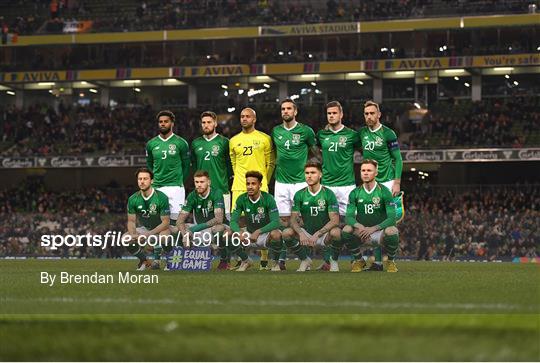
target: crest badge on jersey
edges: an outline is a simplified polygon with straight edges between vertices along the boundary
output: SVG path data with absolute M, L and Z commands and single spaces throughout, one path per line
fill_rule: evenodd
M 171 144 L 167 147 L 169 147 L 169 149 L 168 153 L 171 155 L 177 154 L 176 153 L 176 145 L 172 144 Z
M 374 202 L 375 207 L 378 207 L 380 203 L 380 197 L 373 197 L 372 200 L 373 204 Z
M 157 205 L 155 203 L 151 203 L 149 207 L 149 210 L 151 214 L 155 214 L 157 209 Z
M 212 210 L 213 206 L 213 204 L 211 200 L 210 201 L 209 200 L 207 204 L 207 208 L 210 212 Z
M 326 206 L 326 201 L 323 199 L 319 199 L 318 202 L 318 208 L 320 211 L 324 211 L 324 210 Z
M 344 147 L 346 146 L 347 138 L 346 136 L 340 136 L 338 142 L 338 146 L 340 147 Z
M 292 144 L 297 145 L 301 144 L 300 143 L 300 141 L 301 135 L 299 134 L 292 134 Z
M 213 145 L 212 148 L 211 154 L 212 156 L 216 156 L 220 153 L 219 152 L 220 149 L 218 145 Z
M 378 146 L 382 146 L 383 142 L 382 138 L 378 136 L 375 139 L 375 145 Z

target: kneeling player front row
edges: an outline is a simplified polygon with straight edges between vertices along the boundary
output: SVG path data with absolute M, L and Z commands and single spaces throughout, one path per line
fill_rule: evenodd
M 352 257 L 351 272 L 358 272 L 368 270 L 383 271 L 381 246 L 388 257 L 385 271 L 398 272 L 394 261 L 399 245 L 394 199 L 390 190 L 375 180 L 377 173 L 377 162 L 373 160 L 364 160 L 361 165 L 361 177 L 363 184 L 352 190 L 349 194 L 344 224 L 340 225 L 340 219 L 338 201 L 333 191 L 321 184 L 322 168 L 318 162 L 308 162 L 304 168 L 307 186 L 295 193 L 289 227 L 282 228 L 274 196 L 261 190 L 263 175 L 257 171 L 249 171 L 245 174 L 247 191 L 238 197 L 228 226 L 225 219 L 223 195 L 220 191 L 211 187 L 211 181 L 206 171 L 197 171 L 194 175 L 195 189 L 188 195 L 175 226 L 169 226 L 169 204 L 166 194 L 151 187 L 153 175 L 149 169 L 141 168 L 137 172 L 139 190 L 128 199 L 128 233 L 132 240 L 128 250 L 139 258 L 138 270 L 149 268 L 159 269 L 162 249 L 167 253 L 173 248 L 174 241 L 181 240 L 184 247 L 214 244 L 218 249 L 220 257 L 219 269 L 233 269 L 244 272 L 254 264 L 246 252 L 246 248 L 268 249 L 274 262 L 272 271 L 285 270 L 285 263 L 279 259 L 284 247 L 298 256 L 301 262 L 297 272 L 311 270 L 312 260 L 308 255 L 311 248 L 323 248 L 324 263 L 319 268 L 324 270 L 339 271 L 338 258 L 343 245 L 347 247 Z M 152 236 L 161 243 L 153 247 L 154 260 L 151 265 L 147 260 L 143 241 Z M 374 248 L 375 261 L 369 268 L 361 251 L 367 248 Z M 231 256 L 238 256 L 239 262 L 236 268 L 229 267 Z M 185 223 L 192 213 L 194 224 Z

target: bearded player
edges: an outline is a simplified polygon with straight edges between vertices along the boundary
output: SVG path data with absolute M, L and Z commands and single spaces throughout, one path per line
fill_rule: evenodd
M 127 215 L 127 233 L 131 238 L 131 243 L 127 248 L 128 251 L 139 259 L 137 270 L 142 271 L 150 266 L 146 256 L 145 250 L 141 244 L 151 236 L 156 236 L 156 243 L 154 247 L 154 260 L 152 264 L 152 269 L 159 269 L 160 262 L 161 245 L 168 253 L 172 248 L 172 244 L 166 243 L 166 236 L 170 237 L 169 222 L 169 202 L 167 196 L 162 192 L 152 187 L 153 175 L 152 171 L 146 168 L 139 168 L 136 173 L 139 190 L 128 198 Z M 156 248 L 160 253 L 157 255 Z
M 179 216 L 177 223 L 177 227 L 183 238 L 184 246 L 188 247 L 192 244 L 196 247 L 200 245 L 208 246 L 212 243 L 216 244 L 221 251 L 226 249 L 225 242 L 222 236 L 225 228 L 224 224 L 224 207 L 223 192 L 211 185 L 211 180 L 207 171 L 203 170 L 199 170 L 194 173 L 194 182 L 195 190 L 190 192 Z M 218 269 L 223 270 L 228 269 L 228 259 L 226 253 L 220 253 L 221 259 Z M 193 216 L 193 225 L 185 222 L 191 213 Z
M 308 150 L 314 155 L 319 155 L 319 150 L 316 145 L 315 134 L 312 128 L 297 121 L 298 109 L 294 101 L 290 99 L 286 99 L 281 102 L 280 108 L 282 123 L 273 128 L 271 136 L 276 149 L 276 156 L 275 179 L 274 196 L 277 204 L 282 225 L 282 229 L 288 227 L 295 193 L 301 189 L 307 186 L 304 176 L 304 166 L 308 159 Z M 286 249 L 280 256 L 280 265 L 282 270 L 285 270 Z
M 362 154 L 364 159 L 369 159 L 377 161 L 378 165 L 378 174 L 376 178 L 377 182 L 385 186 L 391 191 L 394 198 L 394 203 L 396 207 L 396 223 L 398 223 L 404 218 L 403 197 L 403 193 L 400 188 L 403 163 L 396 134 L 393 130 L 380 123 L 381 114 L 379 106 L 376 102 L 368 101 L 364 104 L 364 115 L 366 126 L 362 127 L 359 131 L 360 140 L 362 144 Z M 374 251 L 375 260 L 376 264 L 372 265 L 371 269 L 377 271 L 382 271 L 382 255 L 380 247 L 376 247 Z
M 190 157 L 189 146 L 187 141 L 173 132 L 175 120 L 175 114 L 167 110 L 162 110 L 157 114 L 156 119 L 158 123 L 159 131 L 159 135 L 151 139 L 146 146 L 147 167 L 154 173 L 153 187 L 167 195 L 169 201 L 171 226 L 175 226 L 179 214 L 185 199 L 185 191 L 184 184 L 189 175 L 190 167 Z M 159 256 L 161 251 L 155 249 L 155 258 Z

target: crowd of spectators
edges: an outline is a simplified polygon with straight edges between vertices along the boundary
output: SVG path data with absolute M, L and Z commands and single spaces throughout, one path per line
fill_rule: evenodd
M 456 105 L 443 102 L 435 104 L 430 113 L 422 122 L 416 125 L 416 129 L 409 140 L 408 145 L 409 149 L 467 147 L 510 147 L 517 148 L 534 143 L 533 134 L 540 130 L 540 97 L 513 97 L 503 101 L 498 99 L 492 100 L 485 100 L 478 102 L 463 102 Z
M 157 125 L 154 118 L 158 111 L 147 105 L 140 105 L 110 108 L 97 105 L 70 107 L 61 104 L 57 109 L 44 104 L 38 104 L 23 110 L 19 110 L 13 107 L 8 107 L 0 117 L 0 123 L 3 132 L 0 141 L 8 145 L 7 149 L 0 151 L 0 155 L 7 156 L 104 154 L 115 155 L 144 155 L 144 145 L 151 138 L 157 135 Z M 190 141 L 200 135 L 199 115 L 203 110 L 172 108 L 176 115 L 175 132 Z M 240 123 L 229 121 L 221 123 L 220 132 L 229 137 L 241 131 Z M 277 117 L 274 108 L 271 122 L 260 122 L 257 127 L 268 134 L 275 123 L 273 119 Z
M 169 0 L 163 1 L 147 0 L 118 3 L 114 2 L 79 0 L 18 0 L 19 9 L 24 9 L 24 14 L 15 12 L 13 16 L 3 20 L 13 33 L 24 34 L 34 34 L 38 29 L 43 32 L 61 32 L 65 21 L 93 20 L 92 31 L 102 32 L 109 31 L 133 31 L 214 27 L 273 25 L 333 22 L 350 22 L 383 19 L 400 19 L 413 17 L 476 14 L 529 12 L 530 1 L 522 0 L 503 1 L 485 0 L 466 1 L 458 0 L 368 0 L 344 1 L 331 0 L 311 1 L 296 0 L 292 2 L 264 0 Z
M 499 259 L 503 257 L 537 257 L 540 251 L 540 186 L 532 184 L 497 186 L 478 188 L 468 188 L 464 190 L 448 187 L 432 187 L 416 188 L 407 193 L 407 217 L 400 227 L 402 255 L 416 256 L 419 259 L 452 259 L 458 256 L 491 260 Z
M 532 184 L 505 186 L 480 186 L 463 188 L 451 187 L 437 187 L 426 184 L 407 191 L 406 207 L 407 211 L 405 219 L 399 226 L 401 238 L 401 256 L 406 258 L 451 260 L 457 257 L 491 260 L 509 259 L 517 257 L 538 257 L 540 245 L 540 185 Z M 88 188 L 84 190 L 67 190 L 56 192 L 48 191 L 39 180 L 29 180 L 17 188 L 0 191 L 0 256 L 120 257 L 128 254 L 121 248 L 72 247 L 54 250 L 40 246 L 41 235 L 56 234 L 67 235 L 104 234 L 108 231 L 123 232 L 126 224 L 125 209 L 127 197 L 135 190 L 111 186 L 104 188 Z
M 124 252 L 122 248 L 113 248 L 103 249 L 84 246 L 75 248 L 69 248 L 65 247 L 57 250 L 42 247 L 40 243 L 42 235 L 93 234 L 104 234 L 108 231 L 122 230 L 125 223 L 125 207 L 129 192 L 125 189 L 114 187 L 100 189 L 96 188 L 87 188 L 83 190 L 74 190 L 58 192 L 47 190 L 39 180 L 29 179 L 16 189 L 0 190 L 0 256 L 32 255 L 51 256 L 104 257 L 119 257 Z
M 56 108 L 43 104 L 38 104 L 22 110 L 10 106 L 0 114 L 0 129 L 2 133 L 0 155 L 7 156 L 89 155 L 94 154 L 123 155 L 144 155 L 144 144 L 158 132 L 154 119 L 157 110 L 146 104 L 110 108 L 95 104 L 72 107 L 61 104 Z M 435 103 L 423 120 L 415 124 L 406 121 L 408 112 L 405 105 L 387 106 L 383 104 L 383 123 L 404 134 L 400 139 L 402 149 L 450 148 L 463 147 L 510 147 L 537 146 L 540 124 L 539 97 L 515 97 L 507 99 L 487 99 L 480 102 L 462 101 L 454 104 L 444 101 Z M 199 116 L 203 109 L 172 108 L 176 115 L 175 132 L 190 142 L 200 135 Z M 310 107 L 301 107 L 301 121 L 319 131 L 326 123 L 323 104 Z M 269 134 L 273 126 L 280 122 L 275 102 L 271 107 L 261 108 L 254 106 L 258 113 L 257 128 Z M 344 102 L 344 123 L 355 130 L 364 125 L 360 103 L 350 107 L 348 102 Z M 220 121 L 218 131 L 229 138 L 242 130 L 237 118 L 238 109 L 235 114 L 214 110 L 229 116 Z

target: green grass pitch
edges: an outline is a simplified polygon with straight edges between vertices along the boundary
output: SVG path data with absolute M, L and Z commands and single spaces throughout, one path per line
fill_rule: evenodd
M 40 283 L 40 272 L 84 274 L 112 274 L 117 282 L 118 271 L 134 271 L 135 260 L 1 260 L 0 268 L 0 360 L 264 360 L 372 360 L 490 360 L 505 361 L 540 360 L 540 266 L 533 264 L 486 263 L 400 262 L 397 274 L 375 272 L 351 274 L 348 261 L 341 262 L 341 273 L 311 271 L 303 274 L 293 272 L 299 262 L 288 261 L 288 272 L 250 271 L 246 273 L 230 272 L 184 272 L 146 271 L 141 274 L 159 274 L 159 284 L 61 285 L 57 282 L 52 288 Z

